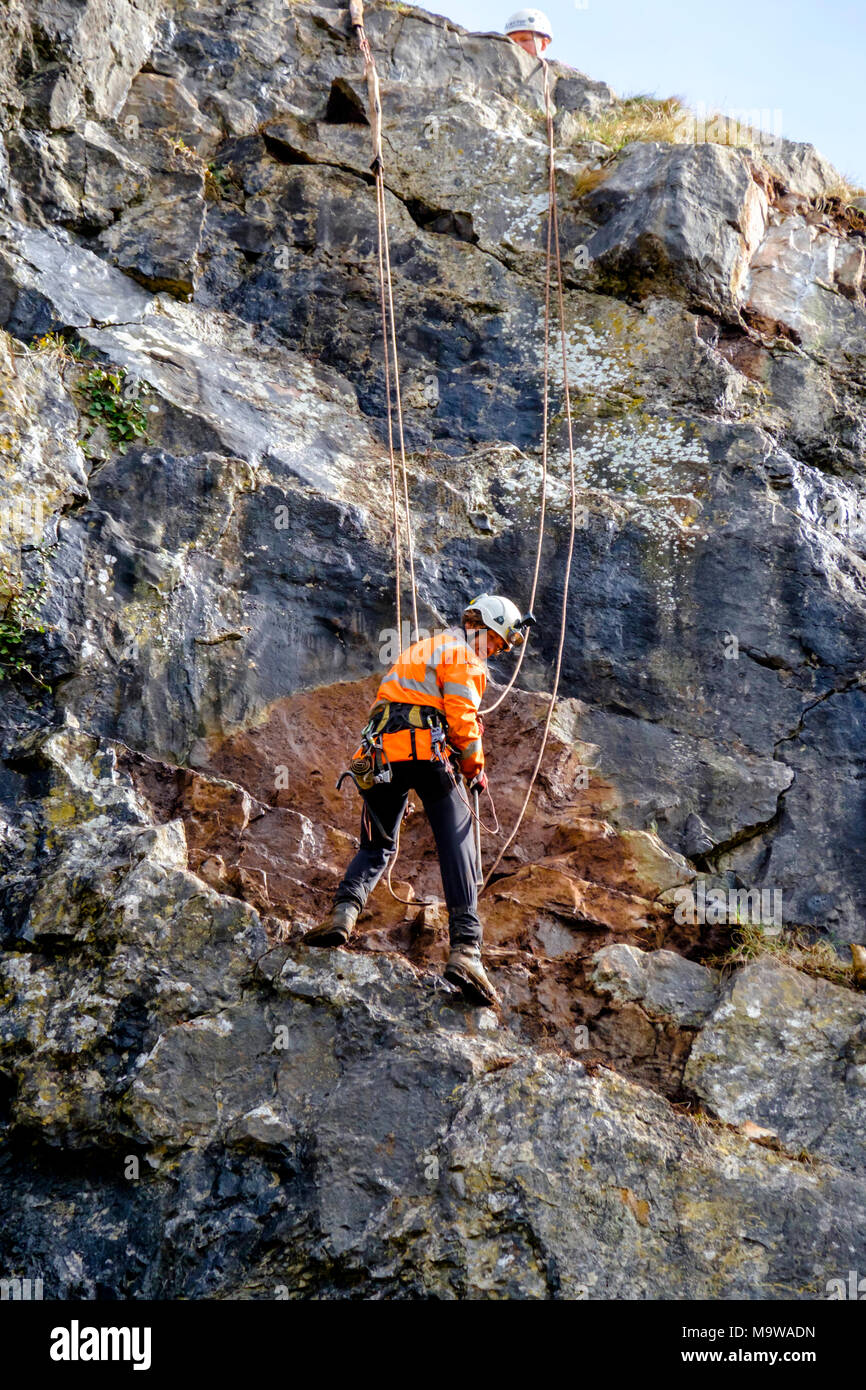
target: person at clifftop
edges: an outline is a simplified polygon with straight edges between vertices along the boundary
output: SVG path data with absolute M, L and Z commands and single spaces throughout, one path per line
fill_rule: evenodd
M 364 803 L 360 846 L 338 887 L 330 915 L 303 937 L 307 944 L 324 947 L 345 945 L 369 896 L 397 852 L 399 828 L 411 788 L 419 794 L 435 838 L 449 920 L 450 955 L 444 975 L 473 1002 L 490 1005 L 500 1002 L 481 960 L 482 927 L 477 908 L 477 866 L 472 812 L 456 773 L 465 777 L 471 791 L 487 788 L 479 709 L 487 682 L 487 659 L 521 645 L 532 615 L 522 619 L 518 607 L 502 596 L 482 594 L 463 611 L 462 626 L 418 641 L 403 651 L 380 683 L 361 742 L 352 760 L 353 776 Z
M 552 40 L 552 26 L 546 15 L 537 9 L 523 9 L 514 13 L 505 24 L 505 34 L 532 56 L 540 57 L 549 46 Z

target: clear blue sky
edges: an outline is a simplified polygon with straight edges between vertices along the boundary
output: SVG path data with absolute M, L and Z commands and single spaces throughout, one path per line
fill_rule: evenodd
M 581 9 L 571 0 L 549 0 L 541 6 L 553 23 L 554 41 L 548 55 L 609 83 L 621 97 L 645 93 L 660 97 L 680 96 L 690 107 L 702 102 L 708 110 L 764 110 L 781 113 L 781 134 L 814 144 L 851 180 L 866 187 L 866 0 L 724 0 L 723 4 L 688 0 L 591 0 Z M 446 0 L 425 6 L 474 31 L 500 30 L 520 0 Z

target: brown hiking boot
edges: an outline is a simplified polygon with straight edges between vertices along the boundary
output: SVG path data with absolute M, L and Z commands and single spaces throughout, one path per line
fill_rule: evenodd
M 304 935 L 303 940 L 306 944 L 318 947 L 332 947 L 345 945 L 353 930 L 360 910 L 356 904 L 349 902 L 340 902 L 335 905 L 326 919 Z
M 444 974 L 446 979 L 459 987 L 469 1002 L 486 1006 L 499 1007 L 501 1001 L 482 964 L 480 948 L 476 945 L 466 943 L 452 947 Z

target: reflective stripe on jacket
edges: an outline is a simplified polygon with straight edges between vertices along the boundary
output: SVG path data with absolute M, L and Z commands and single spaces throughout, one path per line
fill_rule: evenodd
M 462 773 L 471 778 L 483 769 L 484 758 L 478 712 L 487 682 L 487 668 L 458 632 L 448 632 L 417 642 L 403 652 L 379 685 L 375 703 L 383 702 L 430 706 L 442 712 L 446 720 L 448 741 L 458 754 Z M 429 729 L 414 730 L 415 742 L 413 755 L 412 733 L 408 730 L 382 735 L 383 748 L 390 761 L 403 761 L 414 757 L 429 758 L 431 754 L 431 735 Z

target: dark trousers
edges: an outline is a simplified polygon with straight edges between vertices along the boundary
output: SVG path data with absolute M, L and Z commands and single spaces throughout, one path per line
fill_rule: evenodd
M 477 909 L 476 863 L 472 816 L 466 801 L 442 763 L 420 760 L 392 762 L 392 781 L 377 784 L 362 794 L 366 809 L 362 815 L 361 844 L 336 892 L 336 902 L 351 901 L 363 909 L 369 895 L 384 873 L 395 851 L 392 843 L 386 842 L 368 811 L 369 806 L 390 839 L 394 841 L 407 804 L 409 790 L 414 789 L 420 797 L 435 837 L 444 894 L 449 916 L 450 944 L 482 942 L 482 928 Z

